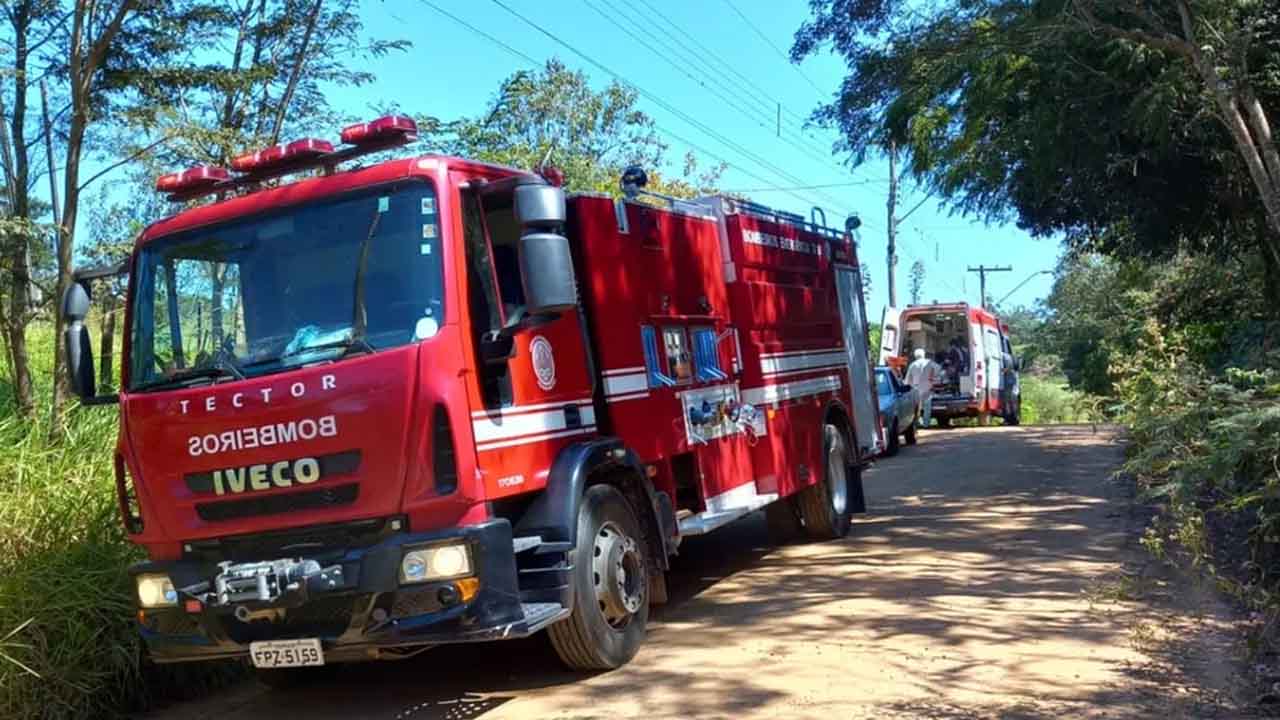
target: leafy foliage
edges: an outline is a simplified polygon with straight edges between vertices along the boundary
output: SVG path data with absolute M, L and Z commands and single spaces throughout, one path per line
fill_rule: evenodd
M 518 71 L 505 80 L 484 116 L 446 121 L 428 117 L 420 123 L 426 145 L 434 151 L 532 170 L 548 162 L 563 171 L 568 190 L 619 193 L 621 172 L 632 164 L 648 170 L 650 190 L 683 198 L 712 193 L 725 166 L 700 169 L 692 154 L 684 156 L 679 176 L 671 177 L 664 172 L 667 146 L 658 136 L 651 118 L 637 108 L 638 94 L 615 81 L 599 91 L 592 89 L 584 73 L 568 69 L 561 61 L 552 59 L 538 72 Z
M 798 31 L 792 55 L 798 58 L 829 45 L 847 60 L 850 72 L 835 100 L 816 111 L 816 120 L 840 128 L 844 147 L 857 162 L 894 142 L 909 153 L 911 172 L 961 211 L 990 220 L 1013 220 L 1036 236 L 1064 236 L 1073 248 L 1141 259 L 1164 259 L 1186 251 L 1223 256 L 1271 248 L 1258 257 L 1272 269 L 1263 279 L 1272 300 L 1280 299 L 1280 271 L 1257 190 L 1202 78 L 1186 58 L 1161 46 L 1101 32 L 1078 12 L 1091 0 L 959 0 L 923 5 L 895 0 L 814 0 L 814 17 Z M 1239 32 L 1212 36 L 1226 73 L 1247 74 L 1264 112 L 1280 110 L 1280 76 L 1274 51 L 1280 38 L 1280 14 L 1269 4 L 1218 0 L 1193 4 L 1205 25 Z M 1099 4 L 1098 22 L 1123 24 L 1131 19 L 1122 4 Z M 1176 9 L 1169 4 L 1151 6 L 1153 22 L 1178 27 Z

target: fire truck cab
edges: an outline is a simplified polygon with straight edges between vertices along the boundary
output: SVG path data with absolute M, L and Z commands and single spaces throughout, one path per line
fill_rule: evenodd
M 129 273 L 121 388 L 117 394 L 98 395 L 86 320 L 91 282 L 108 271 L 81 272 L 65 297 L 67 369 L 84 403 L 119 403 L 120 429 L 114 464 L 123 525 L 150 557 L 130 569 L 137 591 L 139 630 L 155 661 L 170 662 L 246 656 L 274 683 L 309 665 L 406 656 L 438 644 L 506 639 L 548 629 L 558 654 L 573 669 L 613 668 L 633 657 L 643 639 L 650 604 L 665 600 L 664 572 L 681 541 L 766 507 L 774 526 L 790 524 L 817 538 L 841 538 L 862 505 L 861 463 L 882 446 L 855 249 L 849 234 L 742 201 L 718 197 L 685 202 L 645 193 L 643 173 L 628 172 L 625 198 L 563 192 L 556 177 L 449 157 L 417 156 L 346 168 L 361 156 L 402 146 L 416 137 L 412 120 L 393 116 L 344 129 L 341 150 L 322 140 L 303 140 L 238 157 L 229 169 L 203 167 L 161 177 L 156 188 L 189 207 L 143 231 L 122 271 Z

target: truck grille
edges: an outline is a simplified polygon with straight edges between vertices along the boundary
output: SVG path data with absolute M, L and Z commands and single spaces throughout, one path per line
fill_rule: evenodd
M 199 517 L 206 522 L 218 522 L 257 516 L 292 512 L 352 504 L 357 499 L 359 486 L 355 482 L 313 490 L 248 499 L 196 504 L 195 508 Z
M 203 559 L 213 562 L 228 560 L 239 562 L 301 555 L 314 556 L 321 553 L 342 553 L 349 549 L 368 547 L 385 539 L 406 525 L 402 517 L 392 518 L 380 518 L 311 526 L 280 531 L 243 535 L 233 535 L 215 539 L 188 541 L 186 557 Z

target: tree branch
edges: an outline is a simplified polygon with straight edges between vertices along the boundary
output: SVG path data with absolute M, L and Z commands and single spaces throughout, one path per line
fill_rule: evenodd
M 1169 51 L 1190 58 L 1193 49 L 1187 41 L 1168 35 L 1162 36 L 1143 31 L 1122 28 L 1116 25 L 1099 20 L 1090 7 L 1092 0 L 1071 0 L 1073 6 L 1083 17 L 1090 29 L 1097 30 L 1116 39 L 1123 39 Z
M 98 179 L 119 167 L 127 164 L 145 155 L 161 145 L 173 139 L 173 135 L 165 135 L 148 145 L 138 150 L 117 162 L 110 165 L 96 173 L 78 186 L 78 190 L 82 192 L 91 184 Z

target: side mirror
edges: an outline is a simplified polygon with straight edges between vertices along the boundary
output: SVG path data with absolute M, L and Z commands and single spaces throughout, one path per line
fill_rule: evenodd
M 87 288 L 81 281 L 75 281 L 65 292 L 62 303 L 62 312 L 67 323 L 64 333 L 65 359 L 67 371 L 72 389 L 81 399 L 87 402 L 96 397 L 96 383 L 90 335 L 84 321 L 90 309 L 91 299 Z
M 521 228 L 519 259 L 521 278 L 525 294 L 527 315 L 533 316 L 560 313 L 576 307 L 578 303 L 576 280 L 569 243 L 562 231 L 566 216 L 565 197 L 562 188 L 541 184 L 518 185 L 514 191 L 514 211 Z

